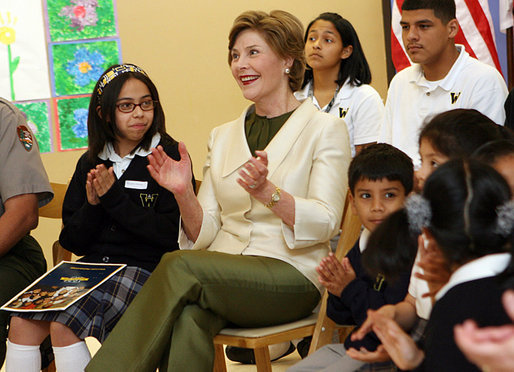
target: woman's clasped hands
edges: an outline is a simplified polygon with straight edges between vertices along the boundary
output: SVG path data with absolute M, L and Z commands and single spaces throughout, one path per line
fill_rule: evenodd
M 275 187 L 267 180 L 268 172 L 268 157 L 266 151 L 255 151 L 256 156 L 249 159 L 241 168 L 238 173 L 240 177 L 237 181 L 239 185 L 245 189 L 248 193 L 256 199 L 264 203 L 268 203 L 269 195 L 274 191 Z

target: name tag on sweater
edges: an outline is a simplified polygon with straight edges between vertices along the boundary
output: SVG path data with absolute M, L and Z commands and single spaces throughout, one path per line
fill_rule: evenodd
M 125 188 L 133 189 L 137 189 L 142 190 L 147 189 L 148 183 L 147 181 L 140 181 L 126 180 L 125 183 Z

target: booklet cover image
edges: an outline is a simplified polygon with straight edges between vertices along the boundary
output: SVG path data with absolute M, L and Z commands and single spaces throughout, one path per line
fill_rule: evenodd
M 4 310 L 21 312 L 30 311 L 52 311 L 63 310 L 94 289 L 126 266 L 125 264 L 101 264 L 63 261 L 46 273 L 6 303 L 0 309 Z

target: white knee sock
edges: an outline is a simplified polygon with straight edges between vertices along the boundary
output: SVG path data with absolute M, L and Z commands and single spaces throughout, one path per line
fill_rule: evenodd
M 21 345 L 13 343 L 7 340 L 6 365 L 6 372 L 39 372 L 41 369 L 41 356 L 39 348 L 39 345 L 34 346 L 26 345 Z
M 90 353 L 85 342 L 83 341 L 68 346 L 62 347 L 57 347 L 53 346 L 53 350 L 55 359 L 56 370 L 60 372 L 83 372 L 85 368 L 91 359 Z

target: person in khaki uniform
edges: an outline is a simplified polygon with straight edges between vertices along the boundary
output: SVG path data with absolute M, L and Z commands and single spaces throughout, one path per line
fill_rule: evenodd
M 38 225 L 38 208 L 50 202 L 53 197 L 53 193 L 40 157 L 38 144 L 28 126 L 25 117 L 16 107 L 7 101 L 0 98 L 0 284 L 0 307 L 46 271 L 46 262 L 40 246 L 34 238 L 30 236 L 30 231 Z M 5 360 L 7 329 L 9 318 L 9 312 L 0 311 L 0 367 Z

